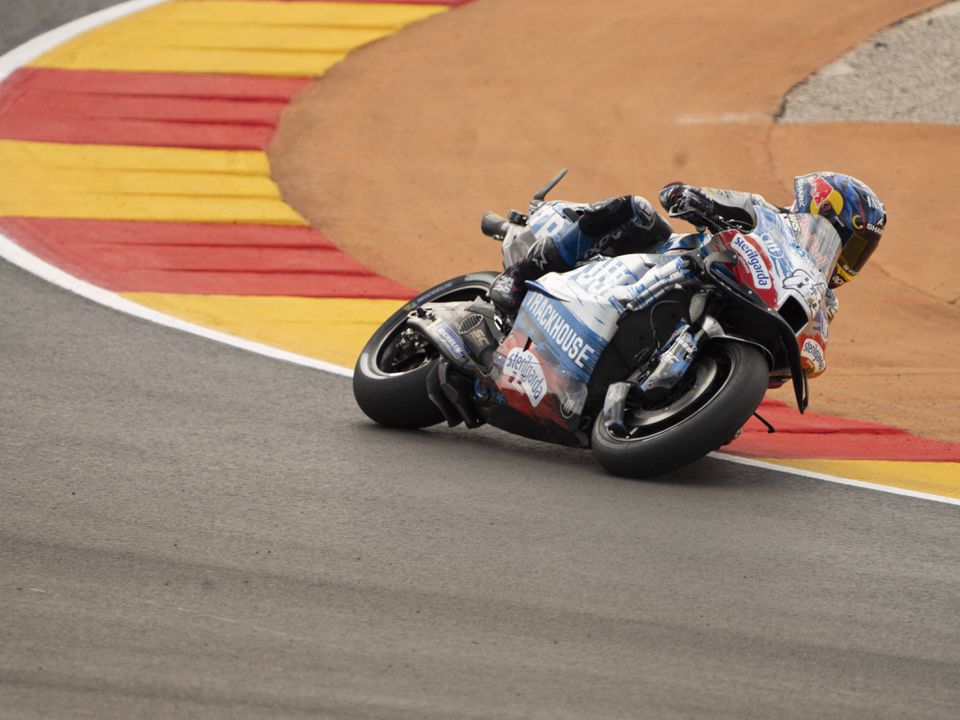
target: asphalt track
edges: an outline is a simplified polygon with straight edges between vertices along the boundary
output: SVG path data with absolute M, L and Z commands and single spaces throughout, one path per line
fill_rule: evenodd
M 348 380 L 234 350 L 102 309 L 0 262 L 0 579 L 0 717 L 61 717 L 710 718 L 954 718 L 960 697 L 960 558 L 957 507 L 830 484 L 711 460 L 656 482 L 628 482 L 603 475 L 588 455 L 513 439 L 495 431 L 388 432 L 368 425 L 353 405 Z M 5 47 L 105 3 L 34 2 L 3 3 Z

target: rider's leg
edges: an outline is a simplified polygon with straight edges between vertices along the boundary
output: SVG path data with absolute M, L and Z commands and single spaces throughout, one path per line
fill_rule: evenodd
M 571 269 L 584 259 L 597 254 L 612 256 L 631 253 L 650 252 L 671 237 L 672 229 L 668 222 L 655 211 L 650 203 L 641 197 L 628 195 L 600 201 L 589 206 L 576 223 L 569 225 L 560 236 L 544 238 L 533 244 L 524 258 L 505 270 L 496 280 L 490 292 L 491 300 L 505 312 L 512 313 L 518 309 L 525 294 L 525 282 L 551 272 L 562 272 Z

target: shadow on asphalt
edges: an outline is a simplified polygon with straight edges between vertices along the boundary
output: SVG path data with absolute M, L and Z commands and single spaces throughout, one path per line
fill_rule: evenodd
M 364 442 L 402 442 L 432 450 L 445 456 L 468 455 L 474 452 L 493 452 L 498 460 L 514 461 L 527 467 L 532 462 L 565 471 L 575 468 L 586 477 L 602 478 L 630 483 L 661 485 L 680 485 L 740 489 L 747 486 L 779 486 L 778 476 L 766 471 L 760 473 L 748 467 L 713 458 L 704 458 L 674 471 L 651 478 L 641 479 L 620 478 L 605 472 L 593 457 L 589 449 L 572 448 L 528 439 L 488 427 L 470 430 L 461 427 L 453 429 L 440 425 L 427 429 L 414 430 L 390 428 L 359 420 L 350 424 Z

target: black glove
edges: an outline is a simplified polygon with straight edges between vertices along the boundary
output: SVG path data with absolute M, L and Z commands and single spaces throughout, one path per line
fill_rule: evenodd
M 667 185 L 660 190 L 659 197 L 661 204 L 671 217 L 677 217 L 687 221 L 698 227 L 712 226 L 717 213 L 715 202 L 697 188 L 678 182 Z

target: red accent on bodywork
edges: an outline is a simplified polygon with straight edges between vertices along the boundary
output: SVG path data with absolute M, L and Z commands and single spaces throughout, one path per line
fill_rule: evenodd
M 734 273 L 740 282 L 753 290 L 763 300 L 765 304 L 773 309 L 777 309 L 779 304 L 779 298 L 774 278 L 773 265 L 764 246 L 749 234 L 741 233 L 734 230 L 728 230 L 717 234 L 716 238 L 726 248 L 737 255 L 739 261 L 736 266 Z M 739 235 L 749 246 L 755 250 L 762 261 L 770 279 L 770 288 L 765 288 L 758 287 L 746 260 L 734 249 L 733 242 Z

